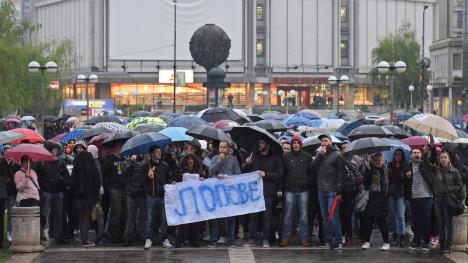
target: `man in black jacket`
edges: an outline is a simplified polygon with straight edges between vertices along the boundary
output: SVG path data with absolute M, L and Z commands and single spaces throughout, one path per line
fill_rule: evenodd
M 345 160 L 341 153 L 332 146 L 331 136 L 322 134 L 318 137 L 321 142 L 321 146 L 318 150 L 318 152 L 311 165 L 313 170 L 317 171 L 317 180 L 318 194 L 321 212 L 322 220 L 325 232 L 325 241 L 327 242 L 331 249 L 340 249 L 342 245 L 341 225 L 339 217 L 339 202 L 340 202 L 346 178 Z M 334 202 L 338 202 L 331 220 L 329 220 L 330 213 Z
M 288 245 L 292 229 L 293 213 L 299 213 L 298 219 L 299 223 L 299 233 L 301 241 L 301 244 L 304 248 L 310 246 L 308 234 L 309 230 L 308 223 L 308 207 L 309 191 L 308 191 L 311 175 L 311 171 L 309 167 L 312 157 L 311 155 L 302 150 L 302 142 L 300 136 L 294 135 L 291 141 L 292 151 L 284 155 L 283 182 L 282 186 L 284 194 L 284 213 L 282 238 L 280 246 L 284 247 Z
M 277 192 L 277 183 L 283 175 L 282 161 L 281 156 L 276 154 L 271 150 L 271 146 L 267 139 L 260 139 L 258 145 L 258 152 L 256 152 L 246 159 L 246 164 L 244 168 L 245 172 L 259 171 L 263 181 L 263 188 L 265 204 L 265 211 L 249 215 L 249 239 L 245 246 L 251 246 L 255 245 L 255 242 L 257 230 L 258 216 L 263 213 L 263 248 L 270 248 L 269 240 L 272 233 L 273 203 L 274 197 Z
M 6 159 L 5 157 L 1 157 L 0 160 L 0 225 L 4 226 L 4 212 L 6 207 L 8 210 L 8 222 L 7 226 L 8 234 L 8 240 L 11 241 L 11 211 L 13 206 L 15 205 L 17 192 L 15 183 L 14 182 L 14 175 L 17 170 L 19 170 L 19 166 L 14 160 L 10 159 Z M 8 146 L 3 146 L 3 155 L 11 148 Z M 4 228 L 2 227 L 0 230 L 0 237 L 3 237 L 4 233 Z M 0 248 L 4 247 L 3 246 L 3 238 L 1 238 L 0 243 Z
M 65 187 L 70 178 L 70 175 L 66 166 L 63 160 L 57 158 L 58 151 L 60 146 L 56 143 L 52 141 L 48 141 L 44 143 L 44 147 L 55 157 L 55 160 L 38 163 L 34 169 L 37 172 L 39 185 L 46 200 L 40 203 L 44 204 L 41 209 L 42 216 L 44 219 L 48 217 L 49 211 L 53 216 L 53 227 L 49 226 L 50 233 L 52 232 L 56 243 L 63 244 L 67 244 L 63 237 L 63 204 Z M 45 220 L 42 221 L 41 228 L 41 236 L 44 237 L 44 232 Z

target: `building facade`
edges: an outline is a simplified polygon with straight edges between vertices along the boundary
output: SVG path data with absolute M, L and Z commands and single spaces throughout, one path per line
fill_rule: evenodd
M 118 107 L 153 107 L 159 100 L 163 100 L 163 108 L 172 108 L 173 88 L 171 81 L 160 76 L 176 64 L 176 69 L 193 71 L 193 82 L 180 82 L 176 90 L 176 103 L 180 111 L 187 105 L 205 105 L 207 101 L 206 89 L 202 86 L 206 78 L 206 72 L 202 67 L 193 62 L 188 51 L 188 42 L 195 29 L 204 24 L 213 23 L 221 26 L 230 36 L 232 44 L 231 53 L 227 61 L 220 66 L 226 71 L 226 80 L 232 84 L 224 91 L 224 98 L 232 93 L 234 106 L 249 108 L 257 106 L 283 106 L 287 103 L 303 107 L 327 107 L 339 103 L 346 108 L 357 106 L 371 106 L 377 103 L 378 99 L 386 96 L 384 83 L 371 83 L 368 74 L 373 67 L 371 60 L 371 51 L 385 35 L 394 32 L 402 25 L 409 22 L 415 30 L 419 40 L 422 35 L 424 5 L 428 5 L 425 16 L 425 50 L 429 55 L 429 45 L 438 33 L 437 0 L 208 0 L 200 1 L 178 0 L 175 11 L 173 0 L 152 1 L 148 0 L 129 1 L 116 0 L 29 0 L 28 19 L 41 26 L 35 37 L 36 42 L 65 39 L 71 40 L 75 46 L 75 67 L 62 70 L 64 78 L 61 83 L 66 98 L 86 98 L 85 85 L 74 82 L 76 75 L 95 73 L 100 77 L 98 83 L 90 85 L 89 97 L 101 99 L 113 99 Z M 339 92 L 337 87 L 330 87 L 327 82 L 328 76 L 347 74 L 351 80 L 350 84 L 343 85 Z M 174 64 L 174 13 L 176 18 L 176 59 Z

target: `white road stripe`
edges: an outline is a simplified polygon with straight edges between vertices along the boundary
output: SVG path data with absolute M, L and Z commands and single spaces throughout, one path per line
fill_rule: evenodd
M 252 251 L 250 248 L 229 248 L 229 254 L 230 262 L 233 263 L 254 263 L 256 262 Z

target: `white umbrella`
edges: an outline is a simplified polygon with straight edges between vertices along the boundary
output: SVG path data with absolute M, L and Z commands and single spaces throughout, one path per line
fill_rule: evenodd
M 437 115 L 426 113 L 421 113 L 414 116 L 404 122 L 403 124 L 417 131 L 428 134 L 432 134 L 435 137 L 439 137 L 448 139 L 451 141 L 458 139 L 458 135 L 455 129 L 451 123 L 445 119 Z
M 70 123 L 75 122 L 75 124 L 78 120 L 78 118 L 76 117 L 71 117 L 67 119 L 66 123 Z
M 21 119 L 21 121 L 32 121 L 36 119 L 32 116 L 23 116 Z

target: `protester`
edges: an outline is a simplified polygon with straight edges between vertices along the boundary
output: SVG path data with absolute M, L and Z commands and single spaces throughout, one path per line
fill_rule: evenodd
M 290 152 L 291 150 L 291 144 L 287 141 L 282 144 L 283 153 L 285 154 Z
M 263 191 L 265 203 L 265 211 L 249 215 L 249 233 L 248 242 L 244 245 L 249 246 L 254 246 L 256 242 L 257 226 L 259 220 L 259 216 L 262 216 L 263 229 L 262 234 L 262 248 L 269 248 L 270 246 L 269 240 L 272 234 L 273 201 L 278 189 L 277 188 L 278 182 L 283 176 L 282 158 L 281 153 L 276 153 L 271 149 L 271 145 L 265 137 L 259 140 L 256 151 L 247 158 L 244 169 L 247 172 L 259 171 L 261 177 L 263 182 Z
M 237 158 L 233 155 L 231 151 L 231 147 L 227 141 L 221 141 L 219 144 L 219 153 L 212 158 L 209 170 L 209 174 L 211 178 L 215 178 L 222 179 L 228 176 L 241 174 L 240 166 Z M 209 246 L 214 247 L 219 238 L 219 221 L 222 219 L 213 219 L 209 221 L 210 242 Z M 234 241 L 235 229 L 236 222 L 234 217 L 228 217 L 227 219 L 228 223 L 227 244 L 228 247 L 235 247 Z
M 300 242 L 301 246 L 306 247 L 310 246 L 308 234 L 309 235 L 308 217 L 307 212 L 308 212 L 309 186 L 311 179 L 311 170 L 309 166 L 313 157 L 302 149 L 302 142 L 300 137 L 296 135 L 291 139 L 292 151 L 284 155 L 283 160 L 284 160 L 282 192 L 283 192 L 284 204 L 283 232 L 282 234 L 280 246 L 283 247 L 288 246 L 289 242 L 289 238 L 292 232 L 293 214 L 298 213 L 299 230 Z
M 317 138 L 321 141 L 321 145 L 315 158 L 312 163 L 312 169 L 317 170 L 317 180 L 319 199 L 321 212 L 325 233 L 325 240 L 331 249 L 338 249 L 342 248 L 341 226 L 339 216 L 340 212 L 339 211 L 341 198 L 346 176 L 345 161 L 343 155 L 332 146 L 332 138 L 328 135 L 321 135 Z M 333 203 L 335 203 L 335 210 L 333 216 L 329 219 Z
M 21 168 L 15 173 L 14 182 L 15 180 L 16 189 L 18 190 L 16 198 L 16 202 L 19 207 L 32 207 L 36 206 L 40 207 L 40 201 L 39 190 L 40 190 L 39 186 L 36 172 L 32 168 L 32 162 L 31 158 L 27 155 L 23 155 L 20 159 Z
M 20 165 L 19 165 L 12 159 L 6 158 L 5 155 L 11 147 L 8 145 L 3 145 L 3 157 L 0 158 L 0 178 L 3 178 L 5 185 L 6 189 L 7 213 L 8 217 L 7 228 L 7 238 L 10 242 L 12 240 L 11 227 L 11 220 L 12 208 L 16 202 L 17 191 L 14 178 L 15 173 L 20 169 Z M 0 218 L 1 223 L 2 218 Z M 3 227 L 2 229 L 0 231 L 3 231 Z
M 102 169 L 101 162 L 98 160 L 99 156 L 99 152 L 98 148 L 94 145 L 89 145 L 86 150 L 91 153 L 98 172 L 99 178 L 98 177 L 99 183 L 99 192 L 98 201 L 92 210 L 92 219 L 94 216 L 96 223 L 96 243 L 100 241 L 103 237 L 104 233 L 104 212 L 101 204 L 102 202 L 102 198 L 104 194 L 103 181 Z

